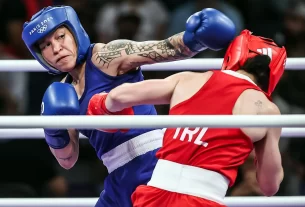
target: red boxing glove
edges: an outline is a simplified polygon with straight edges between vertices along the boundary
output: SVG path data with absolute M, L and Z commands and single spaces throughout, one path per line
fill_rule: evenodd
M 134 111 L 133 111 L 132 107 L 123 109 L 123 110 L 115 112 L 111 112 L 106 108 L 105 101 L 107 97 L 108 93 L 101 93 L 99 94 L 95 94 L 90 100 L 88 104 L 87 115 L 134 115 Z M 110 133 L 114 133 L 118 131 L 120 131 L 124 133 L 128 131 L 128 129 L 99 129 L 99 130 Z

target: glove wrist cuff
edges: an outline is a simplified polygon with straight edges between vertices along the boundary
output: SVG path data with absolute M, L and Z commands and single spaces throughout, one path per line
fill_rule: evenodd
M 185 32 L 183 36 L 183 41 L 186 46 L 193 52 L 199 52 L 204 50 L 208 48 L 207 47 L 201 44 L 197 41 L 194 38 L 194 34 L 193 34 L 189 32 Z
M 101 115 L 107 114 L 108 115 L 112 115 L 116 114 L 112 112 L 107 109 L 105 102 L 108 95 L 108 93 L 106 94 L 98 95 L 99 97 L 99 101 L 98 105 L 101 111 Z
M 105 93 L 103 94 L 97 94 L 92 97 L 90 101 L 90 110 L 93 115 L 121 115 L 134 114 L 129 112 L 131 110 L 132 112 L 132 108 L 126 108 L 120 111 L 112 112 L 107 109 L 105 102 L 108 95 L 109 94 Z
M 104 116 L 104 114 L 111 115 L 121 115 L 125 113 L 123 112 L 127 109 L 124 109 L 120 111 L 112 112 L 107 109 L 105 102 L 108 95 L 109 94 L 103 94 L 98 96 L 100 96 L 99 104 L 98 104 L 100 107 L 101 111 Z
M 47 144 L 52 148 L 55 149 L 62 149 L 66 147 L 69 143 L 70 142 L 70 138 L 69 134 L 67 130 L 51 129 L 44 129 L 45 136 Z

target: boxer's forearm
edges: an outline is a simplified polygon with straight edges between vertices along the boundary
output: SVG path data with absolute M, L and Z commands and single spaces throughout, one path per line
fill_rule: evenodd
M 194 52 L 192 51 L 184 44 L 183 39 L 184 32 L 181 32 L 166 39 L 165 42 L 167 43 L 168 47 L 168 48 L 172 48 L 172 53 L 174 58 L 179 60 L 188 58 L 192 57 L 198 53 L 199 52 Z
M 174 61 L 186 59 L 192 57 L 197 54 L 197 52 L 193 52 L 184 44 L 183 40 L 183 36 L 184 32 L 180 33 L 172 36 L 164 40 L 156 41 L 151 41 L 137 42 L 129 40 L 116 40 L 109 43 L 104 46 L 101 51 L 97 52 L 93 57 L 97 60 L 97 64 L 103 67 L 109 67 L 114 66 L 120 70 L 127 70 L 131 69 L 147 64 L 152 64 L 157 63 Z
M 105 101 L 105 106 L 109 112 L 116 112 L 121 111 L 126 108 L 128 108 L 134 106 L 146 104 L 152 104 L 147 102 L 149 102 L 146 97 L 150 95 L 146 92 L 145 88 L 141 87 L 143 90 L 138 93 L 134 90 L 138 87 L 139 87 L 139 83 L 132 84 L 130 83 L 126 83 L 124 84 L 119 86 L 111 91 L 110 92 L 107 96 L 106 100 Z M 157 101 L 153 99 L 153 102 Z
M 175 88 L 178 82 L 181 73 L 169 77 L 165 79 L 156 79 L 143 81 L 135 83 L 126 83 L 119 86 L 110 91 L 105 101 L 105 105 L 107 109 L 111 112 L 115 112 L 123 110 L 124 108 L 128 108 L 133 106 L 149 104 L 160 105 L 166 104 L 170 104 L 171 98 Z
M 69 131 L 70 141 L 68 145 L 64 148 L 60 149 L 54 149 L 50 147 L 50 149 L 52 153 L 55 157 L 60 165 L 64 168 L 66 169 L 70 169 L 74 166 L 78 159 L 79 151 L 79 136 L 77 131 L 75 130 L 67 130 Z

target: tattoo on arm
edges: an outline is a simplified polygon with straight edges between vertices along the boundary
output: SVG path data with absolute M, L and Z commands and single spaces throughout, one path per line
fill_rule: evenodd
M 129 41 L 125 40 L 117 40 L 119 41 L 114 41 L 104 46 L 101 50 L 101 51 L 96 54 L 96 60 L 98 60 L 99 64 L 102 64 L 102 66 L 106 66 L 107 69 L 110 63 L 110 62 L 117 58 L 119 58 L 122 56 L 121 52 L 126 48 Z
M 136 42 L 128 40 L 116 40 L 111 42 L 107 44 L 97 53 L 95 58 L 98 62 L 104 66 L 108 67 L 112 61 L 125 55 L 129 56 L 134 55 L 142 58 L 137 59 L 133 62 L 129 62 L 130 67 L 137 67 L 146 64 L 150 64 L 154 63 L 172 61 L 185 59 L 193 56 L 197 53 L 190 51 L 188 47 L 184 45 L 183 40 L 183 32 L 161 41 L 156 41 Z
M 255 105 L 258 109 L 258 111 L 261 111 L 263 107 L 262 103 L 263 105 L 262 101 L 259 100 L 254 103 Z
M 115 59 L 116 58 L 121 57 L 121 51 L 114 51 L 116 52 L 102 53 L 97 53 L 96 58 L 97 61 L 98 59 L 99 64 L 102 64 L 102 66 L 106 66 L 108 68 L 109 65 L 111 61 Z

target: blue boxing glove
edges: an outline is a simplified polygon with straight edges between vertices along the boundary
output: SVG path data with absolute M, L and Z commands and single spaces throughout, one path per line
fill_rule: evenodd
M 41 115 L 80 115 L 80 110 L 78 98 L 74 88 L 71 84 L 55 82 L 54 81 L 47 89 L 43 97 L 41 108 Z M 68 130 L 64 129 L 44 129 L 46 141 L 51 148 L 56 149 L 61 149 L 67 146 L 70 141 L 70 137 L 68 133 Z
M 184 44 L 191 50 L 194 52 L 198 52 L 204 50 L 208 48 L 212 50 L 216 51 L 220 50 L 228 45 L 232 41 L 235 36 L 236 31 L 234 23 L 226 16 L 218 10 L 210 8 L 208 8 L 196 13 L 189 17 L 186 23 L 186 30 L 183 37 Z

